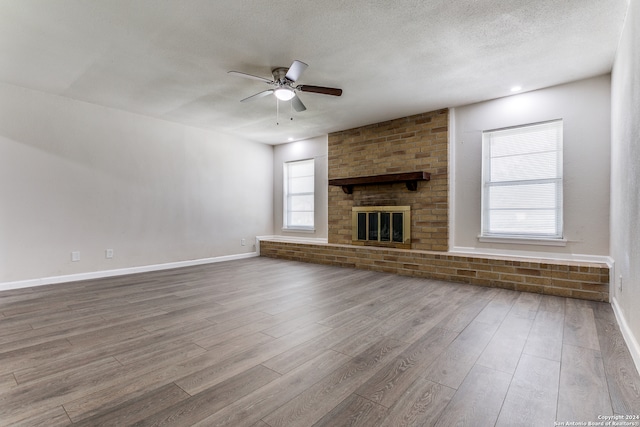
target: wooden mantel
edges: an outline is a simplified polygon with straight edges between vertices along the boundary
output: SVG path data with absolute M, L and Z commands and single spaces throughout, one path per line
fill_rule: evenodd
M 378 185 L 404 182 L 408 190 L 412 191 L 416 191 L 418 181 L 430 181 L 430 173 L 426 172 L 409 172 L 407 173 L 400 173 L 379 175 L 365 176 L 349 178 L 329 179 L 329 185 L 337 186 L 341 186 L 343 190 L 346 194 L 352 194 L 354 185 Z

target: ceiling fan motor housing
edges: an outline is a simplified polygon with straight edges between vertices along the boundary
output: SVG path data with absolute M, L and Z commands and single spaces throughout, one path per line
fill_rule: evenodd
M 288 68 L 284 67 L 279 67 L 272 70 L 272 74 L 275 82 L 279 82 L 282 84 L 286 82 L 290 82 L 286 79 L 286 75 L 288 71 Z

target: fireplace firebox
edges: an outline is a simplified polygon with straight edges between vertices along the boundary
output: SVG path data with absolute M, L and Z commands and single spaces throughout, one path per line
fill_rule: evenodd
M 355 244 L 398 247 L 407 247 L 411 243 L 410 234 L 410 206 L 365 206 L 365 207 L 352 207 L 352 242 Z

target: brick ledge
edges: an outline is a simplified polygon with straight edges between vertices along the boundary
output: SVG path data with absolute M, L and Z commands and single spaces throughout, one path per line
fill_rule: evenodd
M 428 278 L 522 291 L 597 301 L 609 301 L 609 267 L 606 263 L 544 259 L 540 258 L 508 257 L 489 255 L 461 254 L 419 250 L 386 248 L 303 241 L 265 237 L 260 239 L 260 255 L 267 257 L 364 269 L 410 276 Z

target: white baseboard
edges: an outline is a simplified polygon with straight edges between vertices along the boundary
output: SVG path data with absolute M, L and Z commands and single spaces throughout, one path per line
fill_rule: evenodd
M 629 350 L 637 371 L 640 373 L 640 345 L 631 330 L 615 297 L 611 297 L 611 304 L 623 337 Z
M 228 261 L 249 258 L 258 256 L 258 252 L 252 252 L 243 254 L 229 255 L 216 257 L 159 264 L 125 268 L 112 270 L 108 270 L 42 278 L 0 283 L 0 291 L 25 288 L 30 287 L 77 281 L 110 277 L 139 273 L 163 270 Z

